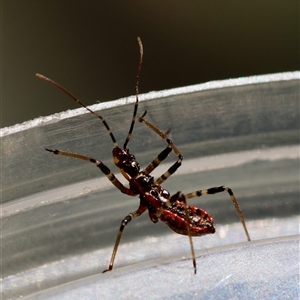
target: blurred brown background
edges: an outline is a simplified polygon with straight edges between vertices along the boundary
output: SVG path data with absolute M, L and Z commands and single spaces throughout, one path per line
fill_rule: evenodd
M 2 69 L 1 127 L 10 126 L 34 118 L 77 107 L 74 103 L 58 90 L 35 77 L 35 73 L 39 72 L 55 80 L 67 88 L 86 104 L 92 104 L 98 101 L 113 100 L 135 94 L 135 78 L 139 55 L 136 37 L 141 36 L 144 46 L 144 60 L 140 83 L 141 93 L 201 83 L 214 80 L 279 72 L 299 70 L 299 1 L 284 0 L 222 1 L 177 1 L 173 0 L 153 1 L 80 1 L 62 0 L 1 0 L 2 37 L 1 46 Z

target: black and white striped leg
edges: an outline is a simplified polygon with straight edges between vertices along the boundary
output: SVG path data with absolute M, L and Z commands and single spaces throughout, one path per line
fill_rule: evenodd
M 158 178 L 156 179 L 155 184 L 160 184 L 164 182 L 169 177 L 176 172 L 176 171 L 181 165 L 183 158 L 183 157 L 177 148 L 169 138 L 155 126 L 143 118 L 146 115 L 147 111 L 145 111 L 143 115 L 139 118 L 139 122 L 143 123 L 168 143 L 168 144 L 167 148 L 160 153 L 146 168 L 145 170 L 146 174 L 148 174 L 152 172 L 168 155 L 171 151 L 172 149 L 178 158 L 176 162 L 169 168 L 167 172 L 166 172 Z
M 107 166 L 100 161 L 80 154 L 69 152 L 59 150 L 55 150 L 47 149 L 46 147 L 46 150 L 55 154 L 55 155 L 59 155 L 71 157 L 87 161 L 95 164 L 104 174 L 112 183 L 115 187 L 119 189 L 122 193 L 132 196 L 133 196 L 137 195 L 135 194 L 128 188 L 123 185 L 115 176 L 110 170 Z
M 171 175 L 175 173 L 177 169 L 181 166 L 183 158 L 181 155 L 178 158 L 178 160 L 163 174 L 158 178 L 155 180 L 155 184 L 157 184 L 159 185 L 169 178 Z
M 203 196 L 213 194 L 224 192 L 227 192 L 229 195 L 233 203 L 243 227 L 248 240 L 249 242 L 250 240 L 250 236 L 248 232 L 243 214 L 235 197 L 232 191 L 229 187 L 221 186 L 219 187 L 214 187 L 204 190 L 200 190 L 190 193 L 185 194 L 185 199 L 189 199 L 191 198 Z
M 172 148 L 169 143 L 169 145 L 151 162 L 144 170 L 145 174 L 150 174 L 162 161 L 166 159 L 169 154 L 172 150 Z
M 147 208 L 147 207 L 140 205 L 138 209 L 135 211 L 130 213 L 122 220 L 120 228 L 116 239 L 112 254 L 110 262 L 108 268 L 101 273 L 104 273 L 113 269 L 115 259 L 117 251 L 122 235 L 126 225 L 134 218 L 140 216 Z

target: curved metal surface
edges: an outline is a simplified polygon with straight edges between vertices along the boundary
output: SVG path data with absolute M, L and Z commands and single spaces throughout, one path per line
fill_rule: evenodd
M 299 234 L 299 72 L 291 72 L 210 83 L 191 87 L 141 95 L 140 111 L 148 110 L 147 118 L 163 130 L 171 129 L 170 137 L 185 157 L 183 166 L 163 185 L 172 192 L 187 192 L 224 184 L 232 188 L 244 213 L 252 240 L 263 240 L 263 244 L 248 243 L 236 249 L 232 244 L 247 240 L 227 194 L 194 199 L 191 203 L 212 213 L 217 224 L 217 234 L 194 239 L 199 271 L 197 276 L 193 276 L 191 261 L 178 259 L 183 256 L 190 257 L 187 237 L 174 234 L 163 224 L 153 225 L 146 214 L 133 221 L 126 229 L 116 260 L 115 271 L 104 275 L 99 273 L 107 267 L 121 218 L 138 207 L 138 198 L 129 198 L 113 188 L 94 166 L 72 159 L 51 155 L 43 150 L 47 147 L 73 151 L 101 159 L 115 172 L 111 156 L 112 142 L 99 120 L 80 109 L 35 120 L 1 131 L 2 165 L 6 175 L 1 177 L 2 213 L 2 283 L 3 299 L 13 299 L 32 295 L 32 299 L 66 299 L 67 295 L 96 295 L 109 298 L 116 292 L 123 299 L 142 297 L 142 292 L 165 299 L 199 298 L 199 291 L 202 297 L 218 299 L 217 295 L 225 295 L 241 300 L 245 294 L 255 297 L 263 293 L 272 299 L 271 282 L 278 293 L 281 283 L 294 294 L 297 290 L 295 283 L 297 276 L 294 266 L 298 238 L 266 241 L 265 239 Z M 105 117 L 121 145 L 129 128 L 133 107 L 131 98 L 93 107 Z M 129 147 L 143 167 L 165 147 L 165 143 L 141 124 L 136 125 Z M 158 168 L 155 176 L 161 175 L 176 158 L 171 154 L 166 163 Z M 215 253 L 210 252 L 212 247 L 222 247 L 230 244 L 230 250 L 221 248 Z M 264 274 L 268 271 L 271 277 L 269 282 Z M 287 267 L 291 276 L 286 278 Z M 273 274 L 274 266 L 278 272 Z M 285 285 L 290 279 L 290 286 Z

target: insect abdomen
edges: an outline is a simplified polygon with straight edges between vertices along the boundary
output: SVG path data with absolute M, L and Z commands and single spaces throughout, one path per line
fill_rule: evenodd
M 160 220 L 170 227 L 176 233 L 184 235 L 188 235 L 187 227 L 187 223 L 185 213 L 184 206 L 182 202 L 176 201 L 172 206 L 164 210 L 160 217 Z M 188 206 L 189 217 L 190 221 L 191 235 L 194 236 L 201 236 L 207 234 L 211 234 L 215 233 L 215 229 L 213 223 L 214 223 L 213 219 L 205 210 L 197 208 L 193 206 Z

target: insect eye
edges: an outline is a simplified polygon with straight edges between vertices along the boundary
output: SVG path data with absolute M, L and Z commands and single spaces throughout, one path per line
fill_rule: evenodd
M 166 190 L 164 189 L 162 192 L 162 196 L 166 198 L 169 198 L 170 197 L 170 193 Z

